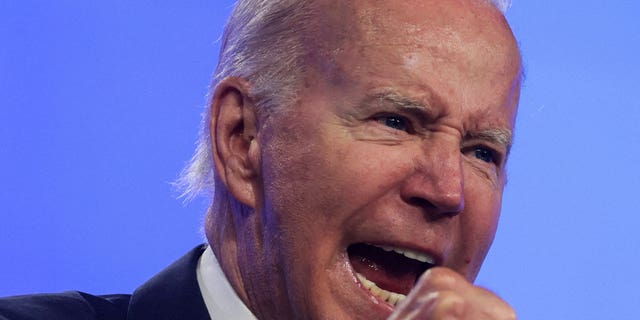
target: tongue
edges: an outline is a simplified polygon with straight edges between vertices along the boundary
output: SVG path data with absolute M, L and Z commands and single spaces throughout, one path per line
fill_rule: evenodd
M 406 257 L 400 254 L 393 252 L 388 252 L 374 246 L 363 244 L 353 244 L 348 249 L 350 261 L 355 271 L 361 274 L 369 280 L 374 282 L 378 287 L 395 293 L 408 294 L 424 267 L 420 262 Z

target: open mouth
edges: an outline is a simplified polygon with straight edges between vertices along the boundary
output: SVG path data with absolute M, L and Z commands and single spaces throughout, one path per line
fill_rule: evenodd
M 401 302 L 411 290 L 420 276 L 427 270 L 436 264 L 435 258 L 427 254 L 403 248 L 362 243 L 358 243 L 348 246 L 347 251 L 351 263 L 359 280 L 365 288 L 369 290 L 373 295 L 394 306 Z

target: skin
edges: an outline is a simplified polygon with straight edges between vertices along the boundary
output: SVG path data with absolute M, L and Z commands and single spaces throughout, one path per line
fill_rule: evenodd
M 219 188 L 226 190 L 231 200 L 217 195 L 205 228 L 210 243 L 235 291 L 259 319 L 450 319 L 512 319 L 516 317 L 509 305 L 491 292 L 472 285 L 494 237 L 498 221 L 504 184 L 508 142 L 514 126 L 520 87 L 521 65 L 518 47 L 505 19 L 496 9 L 481 1 L 357 1 L 342 2 L 318 1 L 318 9 L 328 13 L 318 20 L 325 38 L 316 38 L 299 103 L 285 113 L 266 116 L 258 114 L 250 94 L 251 84 L 240 78 L 228 78 L 217 86 L 212 105 L 212 144 Z M 370 294 L 357 279 L 345 251 L 350 244 L 362 242 L 408 248 L 436 256 L 439 266 L 425 273 L 404 303 L 395 308 Z

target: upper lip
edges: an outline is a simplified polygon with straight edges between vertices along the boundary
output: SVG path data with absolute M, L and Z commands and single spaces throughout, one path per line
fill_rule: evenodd
M 375 245 L 371 244 L 386 251 L 393 251 L 406 257 L 410 259 L 416 260 L 431 265 L 436 265 L 436 257 L 429 253 L 418 251 L 412 249 L 393 246 L 385 245 Z
M 412 259 L 428 264 L 431 266 L 439 266 L 443 264 L 443 255 L 440 250 L 412 243 L 406 243 L 391 241 L 388 242 L 384 241 L 369 241 L 364 243 L 380 248 L 386 251 L 393 251 L 406 257 Z

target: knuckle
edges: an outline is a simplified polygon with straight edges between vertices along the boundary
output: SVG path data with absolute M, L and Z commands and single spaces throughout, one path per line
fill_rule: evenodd
M 458 319 L 462 319 L 466 313 L 467 307 L 467 301 L 460 295 L 454 292 L 450 291 L 444 291 L 439 294 L 438 300 L 433 309 L 433 315 L 435 319 L 445 318 Z
M 504 320 L 517 320 L 517 315 L 515 311 L 507 302 L 500 298 L 497 294 L 486 288 L 479 287 L 477 288 L 487 296 L 491 298 L 490 300 L 494 306 L 493 310 L 495 311 L 494 317 L 495 319 Z
M 428 286 L 432 287 L 443 288 L 452 287 L 458 280 L 458 275 L 451 271 L 445 268 L 432 268 L 425 273 L 423 277 L 423 281 L 425 281 Z
M 517 320 L 517 315 L 514 309 L 510 307 L 508 307 L 503 314 L 503 315 L 501 319 L 504 320 Z

